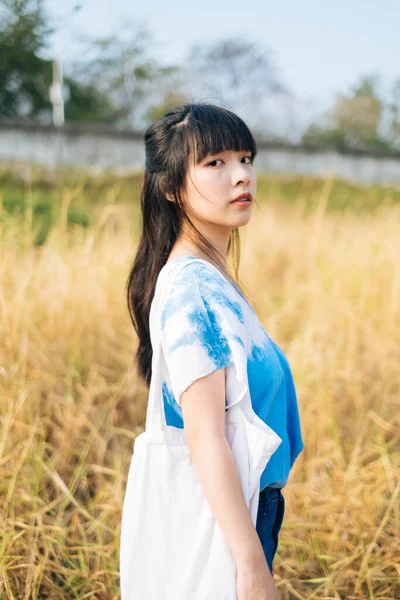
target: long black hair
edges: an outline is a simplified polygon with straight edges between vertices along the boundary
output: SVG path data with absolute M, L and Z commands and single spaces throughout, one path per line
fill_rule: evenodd
M 226 150 L 249 151 L 254 159 L 257 152 L 256 143 L 249 129 L 242 119 L 229 110 L 216 105 L 203 103 L 191 103 L 174 108 L 145 131 L 145 168 L 141 192 L 142 231 L 137 250 L 127 282 L 127 300 L 129 313 L 139 341 L 136 357 L 138 374 L 149 387 L 151 378 L 152 349 L 149 326 L 149 314 L 158 275 L 168 258 L 171 250 L 185 222 L 191 241 L 229 278 L 234 279 L 239 287 L 238 271 L 240 256 L 239 228 L 233 228 L 228 245 L 228 252 L 233 251 L 235 277 L 231 277 L 225 265 L 225 260 L 216 249 L 197 229 L 190 220 L 182 200 L 182 194 L 190 160 L 198 164 L 208 155 L 213 155 Z

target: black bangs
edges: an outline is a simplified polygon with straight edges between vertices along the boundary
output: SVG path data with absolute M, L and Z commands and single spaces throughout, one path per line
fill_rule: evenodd
M 207 104 L 193 104 L 185 124 L 185 132 L 184 139 L 181 138 L 184 146 L 187 144 L 186 150 L 192 156 L 195 163 L 201 162 L 206 156 L 217 154 L 223 151 L 231 150 L 236 151 L 246 151 L 251 152 L 253 159 L 257 153 L 257 149 L 255 141 L 248 127 L 242 119 L 230 111 L 219 106 Z

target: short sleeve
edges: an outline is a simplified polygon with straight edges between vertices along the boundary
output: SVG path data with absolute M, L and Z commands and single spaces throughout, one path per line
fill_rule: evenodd
M 173 394 L 178 405 L 183 393 L 195 380 L 234 363 L 232 351 L 232 337 L 227 324 L 227 313 L 231 301 L 227 295 L 223 276 L 208 267 L 198 263 L 190 263 L 180 270 L 164 301 L 161 314 L 161 344 Z

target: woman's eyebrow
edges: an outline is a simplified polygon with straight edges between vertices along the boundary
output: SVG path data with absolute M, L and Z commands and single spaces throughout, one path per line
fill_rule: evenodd
M 227 154 L 232 152 L 241 154 L 242 153 L 250 153 L 251 155 L 251 150 L 221 150 L 221 151 L 207 155 L 204 160 L 208 159 L 212 157 L 217 156 L 224 154 Z

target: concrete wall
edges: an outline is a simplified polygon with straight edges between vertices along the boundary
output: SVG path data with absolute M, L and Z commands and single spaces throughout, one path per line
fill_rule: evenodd
M 109 126 L 67 124 L 60 128 L 32 123 L 9 120 L 0 120 L 0 162 L 18 161 L 43 164 L 52 167 L 63 165 L 102 170 L 108 168 L 121 172 L 141 170 L 144 164 L 144 148 L 143 133 L 121 130 Z M 285 144 L 259 142 L 258 147 L 259 152 L 255 164 L 258 171 L 308 174 L 319 175 L 335 174 L 339 177 L 364 183 L 374 182 L 400 185 L 400 152 L 395 155 L 381 155 L 364 152 L 339 152 L 316 147 L 296 146 Z
M 93 167 L 100 169 L 109 168 L 128 168 L 134 170 L 142 169 L 144 162 L 144 148 L 143 135 L 138 133 L 121 131 L 103 126 L 81 126 L 68 124 L 60 128 L 30 123 L 23 124 L 18 122 L 0 121 L 0 161 L 5 162 L 13 160 L 43 164 L 52 167 L 60 165 L 68 165 L 82 168 Z

